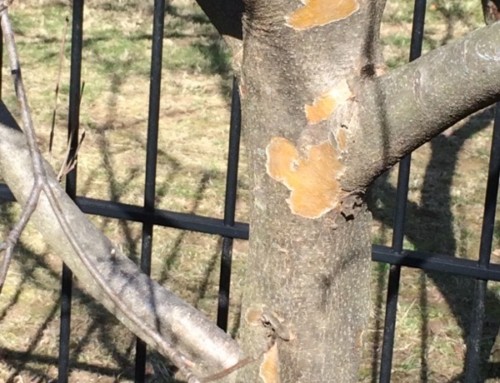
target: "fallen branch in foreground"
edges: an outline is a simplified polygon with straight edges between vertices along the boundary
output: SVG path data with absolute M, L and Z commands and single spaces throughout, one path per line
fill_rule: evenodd
M 241 352 L 237 343 L 200 312 L 142 273 L 136 265 L 119 251 L 87 218 L 61 188 L 51 168 L 45 164 L 46 178 L 46 185 L 31 219 L 51 247 L 72 270 L 86 290 L 132 331 L 152 347 L 175 363 L 188 376 L 193 372 L 198 376 L 215 373 L 221 370 L 230 368 L 240 360 Z M 31 158 L 24 135 L 16 129 L 0 123 L 0 173 L 19 202 L 23 205 L 29 197 L 34 177 Z M 5 121 L 6 109 L 2 104 L 0 110 L 0 120 Z M 47 187 L 52 195 L 51 202 L 47 196 Z M 190 381 L 195 382 L 200 380 L 193 376 Z M 64 221 L 60 222 L 62 216 Z
M 0 102 L 0 173 L 18 201 L 23 205 L 22 216 L 0 249 L 5 251 L 0 270 L 0 289 L 6 275 L 15 245 L 27 222 L 31 219 L 52 248 L 72 270 L 86 290 L 134 333 L 159 352 L 168 358 L 191 383 L 210 381 L 211 377 L 201 379 L 197 378 L 208 373 L 219 375 L 221 370 L 229 371 L 239 362 L 241 352 L 236 342 L 200 312 L 143 274 L 136 265 L 119 251 L 84 215 L 62 189 L 52 169 L 42 158 L 37 146 L 35 133 L 23 84 L 14 36 L 6 8 L 0 10 L 1 23 L 9 58 L 11 72 L 22 115 L 24 134 L 20 130 L 4 104 Z

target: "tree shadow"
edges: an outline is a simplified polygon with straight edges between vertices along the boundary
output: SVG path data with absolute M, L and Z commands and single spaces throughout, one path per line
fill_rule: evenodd
M 431 141 L 431 158 L 426 168 L 421 191 L 421 204 L 407 202 L 406 237 L 416 250 L 429 251 L 457 256 L 458 250 L 454 230 L 454 219 L 452 211 L 451 188 L 459 153 L 465 141 L 491 124 L 493 109 L 488 108 L 470 118 L 466 124 L 452 135 L 441 134 Z M 429 325 L 426 278 L 430 278 L 440 292 L 454 316 L 462 332 L 463 340 L 467 343 L 473 307 L 474 280 L 467 278 L 433 272 L 422 274 L 419 283 L 419 302 L 421 306 L 421 373 L 420 380 L 424 382 L 428 381 L 427 368 L 427 358 Z M 393 225 L 392 216 L 396 191 L 389 181 L 387 172 L 375 182 L 369 193 L 368 204 L 375 219 L 390 227 Z M 492 291 L 487 291 L 486 304 L 486 324 L 483 332 L 482 349 L 483 371 L 492 378 L 492 367 L 486 362 L 500 327 L 500 300 Z M 493 374 L 498 378 L 496 370 Z

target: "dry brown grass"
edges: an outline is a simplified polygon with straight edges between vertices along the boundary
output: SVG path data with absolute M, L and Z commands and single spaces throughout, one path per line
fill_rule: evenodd
M 230 78 L 225 57 L 213 30 L 190 0 L 173 0 L 167 18 L 161 107 L 157 192 L 157 206 L 163 209 L 222 217 L 229 114 L 228 93 Z M 142 204 L 147 114 L 150 17 L 147 7 L 138 7 L 131 0 L 111 1 L 91 0 L 85 10 L 85 44 L 81 127 L 86 130 L 86 138 L 80 154 L 78 194 L 136 204 Z M 409 218 L 406 244 L 408 248 L 441 252 L 469 258 L 477 257 L 478 242 L 491 130 L 491 112 L 485 111 L 449 131 L 415 152 L 410 191 Z M 31 226 L 23 236 L 4 291 L 0 297 L 0 382 L 47 382 L 57 376 L 59 275 L 60 263 Z M 403 275 L 394 362 L 394 382 L 449 382 L 461 372 L 464 352 L 463 336 L 470 311 L 471 284 L 455 278 L 424 274 L 415 270 L 404 270 Z M 53 0 L 15 2 L 12 11 L 16 27 L 25 77 L 41 145 L 47 151 L 57 70 L 59 46 L 69 8 L 67 3 Z M 77 287 L 73 315 L 71 382 L 127 382 L 133 379 L 133 337 Z M 217 237 L 157 227 L 154 233 L 153 276 L 214 318 L 220 243 Z M 432 48 L 468 31 L 480 22 L 479 5 L 471 1 L 459 2 L 432 1 L 429 5 L 426 49 Z M 389 1 L 383 36 L 389 67 L 406 62 L 409 40 L 411 5 L 406 1 Z M 395 172 L 390 172 L 379 180 L 370 198 L 374 219 L 374 239 L 379 243 L 389 243 L 392 230 L 391 211 L 394 199 Z M 374 381 L 373 357 L 379 355 L 379 351 L 387 268 L 381 265 L 374 268 L 374 307 L 372 327 L 367 331 L 368 347 L 361 382 Z M 132 258 L 137 259 L 140 249 L 141 225 L 93 217 L 96 224 Z M 61 94 L 56 121 L 56 146 L 50 162 L 59 167 L 65 147 L 67 109 L 69 50 L 67 45 L 63 63 Z M 235 328 L 246 241 L 235 241 L 231 328 Z M 490 284 L 488 325 L 494 330 L 500 316 L 498 284 Z M 248 212 L 248 183 L 243 163 L 237 212 L 239 220 L 246 221 Z M 1 226 L 4 233 L 15 219 L 16 207 L 0 204 Z M 4 98 L 11 109 L 16 110 L 9 84 L 5 81 Z M 150 380 L 159 381 L 158 376 L 151 375 Z M 497 250 L 493 259 L 500 261 Z

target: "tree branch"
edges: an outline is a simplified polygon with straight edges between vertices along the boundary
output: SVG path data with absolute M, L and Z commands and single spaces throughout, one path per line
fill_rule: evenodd
M 120 284 L 119 289 L 113 289 L 113 275 L 102 273 L 110 263 L 114 267 L 115 258 L 121 263 L 127 259 L 124 270 L 118 269 L 119 273 L 128 272 L 128 277 L 134 277 L 134 272 L 139 273 L 129 266 L 136 266 L 125 257 L 120 258 L 110 243 L 101 243 L 102 247 L 93 249 L 99 251 L 95 254 L 107 254 L 111 260 L 106 257 L 98 261 L 86 253 L 89 249 L 86 236 L 83 240 L 77 235 L 85 228 L 85 222 L 80 222 L 83 226 L 74 225 L 77 215 L 71 215 L 71 208 L 67 215 L 63 205 L 64 197 L 69 201 L 68 197 L 60 193 L 62 190 L 49 168 L 44 163 L 38 148 L 34 129 L 22 78 L 13 31 L 7 12 L 7 7 L 0 12 L 1 24 L 7 50 L 15 91 L 20 105 L 24 131 L 24 146 L 3 152 L 0 155 L 16 153 L 26 155 L 14 162 L 16 175 L 22 174 L 29 177 L 24 179 L 33 184 L 27 189 L 16 189 L 19 183 L 13 185 L 14 194 L 21 193 L 17 197 L 19 201 L 24 202 L 20 221 L 11 232 L 8 237 L 5 255 L 2 264 L 0 278 L 4 277 L 12 254 L 14 245 L 27 222 L 37 210 L 43 210 L 42 202 L 51 211 L 43 216 L 54 219 L 52 227 L 60 229 L 60 235 L 51 239 L 59 240 L 63 237 L 67 245 L 63 254 L 71 254 L 75 257 L 66 262 L 69 266 L 73 265 L 80 274 L 90 278 L 91 283 L 100 298 L 104 297 L 104 304 L 119 318 L 133 329 L 137 330 L 136 334 L 142 337 L 170 359 L 190 383 L 200 383 L 194 372 L 198 366 L 188 356 L 192 350 L 188 348 L 186 353 L 175 341 L 178 335 L 186 335 L 183 328 L 167 337 L 160 332 L 160 321 L 156 316 L 156 300 L 158 295 L 154 295 L 151 323 L 144 322 L 145 317 L 137 314 L 134 306 L 127 306 L 128 301 L 121 296 L 123 282 L 116 278 Z M 173 296 L 168 297 L 168 302 L 176 308 L 180 306 L 190 307 Z M 3 105 L 1 109 L 6 123 L 12 123 L 13 119 Z M 213 361 L 211 355 L 215 355 L 212 350 L 204 350 L 207 354 L 198 363 L 203 364 L 207 356 Z M 8 182 L 12 165 L 4 168 L 5 180 Z M 2 138 L 8 141 L 9 135 L 6 131 Z M 151 286 L 144 285 L 151 292 L 155 292 Z M 218 335 L 211 332 L 210 340 Z M 87 228 L 91 229 L 92 225 L 87 221 Z M 198 323 L 204 319 L 198 315 Z M 22 164 L 30 166 L 23 170 Z M 169 325 L 177 325 L 175 321 Z M 200 356 L 197 352 L 192 356 Z M 212 330 L 208 324 L 208 331 Z M 210 322 L 205 319 L 206 325 Z M 11 129 L 10 133 L 17 131 Z M 110 270 L 116 274 L 116 270 Z
M 58 206 L 52 204 L 45 187 L 33 216 L 32 220 L 47 242 L 71 269 L 79 279 L 85 289 L 133 332 L 165 356 L 179 359 L 176 364 L 181 363 L 198 374 L 210 373 L 229 368 L 240 360 L 240 350 L 238 344 L 201 313 L 140 272 L 137 266 L 114 247 L 107 238 L 100 233 L 65 193 L 58 183 L 52 170 L 45 163 L 46 182 Z M 19 202 L 25 203 L 32 187 L 33 174 L 31 157 L 24 137 L 20 131 L 0 123 L 0 173 Z M 8 113 L 2 103 L 0 117 L 3 123 L 11 117 L 3 117 Z M 62 214 L 64 218 L 64 225 L 59 221 Z M 102 285 L 102 281 L 106 281 L 106 289 Z M 199 381 L 194 377 L 193 382 Z
M 486 24 L 491 24 L 499 20 L 500 20 L 500 0 L 481 0 L 483 11 L 484 19 Z
M 500 99 L 500 21 L 468 34 L 465 38 L 433 51 L 415 61 L 373 80 L 367 80 L 357 86 L 355 92 L 359 107 L 360 129 L 351 133 L 346 160 L 346 170 L 341 181 L 344 189 L 350 191 L 362 189 L 368 186 L 377 176 L 404 156 L 464 117 Z
M 18 201 L 24 206 L 20 221 L 11 232 L 6 243 L 0 249 L 6 252 L 0 268 L 0 288 L 6 273 L 15 243 L 30 217 L 49 243 L 79 278 L 86 290 L 137 335 L 169 359 L 191 383 L 204 382 L 196 376 L 215 372 L 215 377 L 223 370 L 228 371 L 239 364 L 240 349 L 235 341 L 201 313 L 141 273 L 136 265 L 116 249 L 88 220 L 61 188 L 51 168 L 43 161 L 36 142 L 36 137 L 24 88 L 12 28 L 5 6 L 0 9 L 0 17 L 16 93 L 21 108 L 24 130 L 23 134 L 4 105 L 0 104 L 0 172 Z

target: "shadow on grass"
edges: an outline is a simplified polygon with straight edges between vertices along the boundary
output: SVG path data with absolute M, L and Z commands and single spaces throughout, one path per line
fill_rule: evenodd
M 21 375 L 25 378 L 25 374 L 29 375 L 30 382 L 47 382 L 51 381 L 48 371 L 50 367 L 58 366 L 58 355 L 51 355 L 51 351 L 43 352 L 38 349 L 43 348 L 51 328 L 57 327 L 60 307 L 60 298 L 48 303 L 45 299 L 41 304 L 43 308 L 43 319 L 35 329 L 23 332 L 22 339 L 29 340 L 16 348 L 7 347 L 1 340 L 4 337 L 0 336 L 0 357 L 2 361 L 7 367 L 8 375 L 4 381 L 6 383 L 14 383 L 19 381 Z M 26 306 L 26 301 L 20 302 L 20 297 L 24 292 L 35 289 L 45 290 L 49 284 L 51 290 L 58 291 L 59 276 L 52 266 L 44 262 L 44 254 L 36 253 L 27 248 L 22 241 L 16 246 L 15 255 L 21 277 L 10 298 L 0 309 L 0 321 L 13 320 L 10 313 L 14 312 L 18 315 L 20 305 L 25 305 L 25 316 L 38 315 L 41 309 L 33 307 L 36 312 L 32 312 L 30 306 Z M 79 351 L 87 344 L 97 326 L 101 334 L 101 342 L 114 358 L 124 366 L 130 365 L 129 360 L 118 352 L 115 347 L 116 339 L 106 339 L 107 329 L 118 322 L 99 305 L 91 302 L 89 307 L 94 306 L 92 317 L 94 318 L 86 333 L 76 343 L 71 362 L 72 368 L 113 377 L 120 375 L 126 378 L 127 374 L 121 367 L 115 369 L 77 361 Z M 9 208 L 10 203 L 1 203 L 0 208 L 0 215 L 2 219 L 2 224 L 11 228 L 16 219 Z M 75 294 L 75 301 L 82 301 L 93 302 L 93 298 L 76 289 Z M 35 275 L 36 270 L 42 267 L 48 275 L 43 278 L 51 280 L 44 283 Z M 128 377 L 132 378 L 133 374 L 128 373 Z M 36 300 L 31 303 L 36 305 Z M 44 299 L 40 297 L 36 299 Z
M 427 167 L 421 193 L 421 204 L 407 202 L 406 238 L 412 243 L 416 250 L 432 251 L 453 256 L 459 252 L 454 238 L 452 204 L 450 193 L 459 153 L 465 141 L 475 134 L 489 126 L 492 120 L 492 107 L 475 115 L 452 136 L 439 135 L 431 141 L 432 155 Z M 473 308 L 473 294 L 476 281 L 466 278 L 432 272 L 421 275 L 419 282 L 419 301 L 421 313 L 421 348 L 420 359 L 421 367 L 420 382 L 428 382 L 427 359 L 429 323 L 426 281 L 429 277 L 444 297 L 460 328 L 466 345 L 468 341 Z M 483 375 L 488 378 L 500 378 L 500 371 L 496 363 L 487 362 L 500 326 L 500 300 L 492 291 L 487 291 L 486 302 L 486 318 L 482 341 Z M 385 174 L 376 181 L 369 194 L 369 205 L 375 219 L 390 227 L 393 223 L 392 216 L 396 192 Z M 378 294 L 377 333 L 381 330 L 382 322 L 380 318 L 382 314 L 380 303 L 384 292 L 377 290 Z M 376 381 L 378 355 L 374 351 L 374 372 L 372 381 Z M 384 274 L 379 271 L 379 277 Z M 458 377 L 451 381 L 457 381 Z

